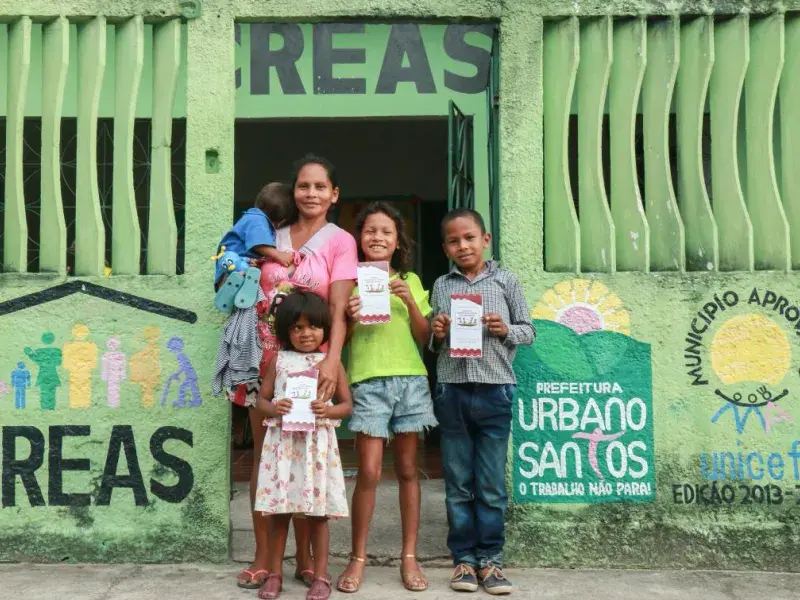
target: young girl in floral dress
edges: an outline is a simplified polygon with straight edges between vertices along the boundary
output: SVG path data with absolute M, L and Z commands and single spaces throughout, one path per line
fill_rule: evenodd
M 290 412 L 293 402 L 286 398 L 287 376 L 315 369 L 326 356 L 319 348 L 329 339 L 331 318 L 328 307 L 320 297 L 311 292 L 294 292 L 285 297 L 275 312 L 274 330 L 282 348 L 267 366 L 259 393 L 257 409 L 266 419 L 266 433 L 261 453 L 254 509 L 268 515 L 270 522 L 269 551 L 269 573 L 260 588 L 258 596 L 263 599 L 277 599 L 282 589 L 282 564 L 290 520 L 294 514 L 305 515 L 309 525 L 314 564 L 313 582 L 306 596 L 306 600 L 327 600 L 331 592 L 331 581 L 327 572 L 329 547 L 328 518 L 348 517 L 348 509 L 343 472 L 335 431 L 341 419 L 351 415 L 352 403 L 344 369 L 339 375 L 333 402 L 312 401 L 311 408 L 316 418 L 314 431 L 291 431 L 283 427 L 281 418 Z

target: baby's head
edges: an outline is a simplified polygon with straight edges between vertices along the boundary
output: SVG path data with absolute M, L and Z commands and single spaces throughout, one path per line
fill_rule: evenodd
M 316 293 L 305 291 L 299 291 L 288 294 L 276 308 L 274 327 L 276 337 L 283 348 L 300 352 L 316 352 L 321 345 L 327 341 L 330 333 L 331 323 L 328 305 Z
M 271 182 L 264 186 L 257 196 L 255 201 L 254 206 L 264 212 L 276 228 L 284 226 L 290 223 L 294 220 L 296 213 L 296 208 L 291 187 L 287 184 L 276 182 Z

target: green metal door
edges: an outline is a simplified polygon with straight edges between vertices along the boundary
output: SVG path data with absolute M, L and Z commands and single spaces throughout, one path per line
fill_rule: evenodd
M 475 203 L 474 176 L 474 142 L 473 119 L 472 115 L 465 115 L 454 102 L 450 100 L 448 115 L 448 209 L 463 208 L 474 209 Z
M 495 260 L 500 260 L 500 224 L 499 201 L 500 192 L 499 131 L 499 96 L 500 92 L 499 79 L 499 31 L 495 29 L 493 36 L 491 55 L 486 92 L 488 133 L 487 150 L 489 179 L 489 203 L 491 224 L 490 229 L 492 237 L 492 253 Z

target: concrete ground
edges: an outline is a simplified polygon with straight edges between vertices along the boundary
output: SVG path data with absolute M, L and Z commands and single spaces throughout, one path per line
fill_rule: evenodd
M 162 600 L 196 598 L 207 600 L 244 600 L 257 598 L 256 591 L 238 589 L 234 577 L 253 556 L 253 544 L 246 484 L 236 486 L 232 506 L 233 536 L 232 563 L 225 565 L 55 565 L 0 564 L 0 600 Z M 769 600 L 793 600 L 800 597 L 800 574 L 662 571 L 618 571 L 511 569 L 506 573 L 516 586 L 514 597 L 535 600 L 651 600 L 750 600 L 754 598 Z M 369 546 L 369 562 L 361 592 L 355 596 L 333 592 L 333 597 L 372 600 L 416 599 L 421 600 L 460 599 L 488 597 L 481 591 L 474 595 L 452 592 L 448 586 L 450 573 L 446 539 L 443 484 L 440 479 L 422 482 L 423 508 L 418 551 L 431 585 L 423 594 L 404 591 L 397 566 L 400 548 L 400 534 L 396 484 L 384 481 L 379 488 Z M 346 519 L 331 523 L 331 573 L 334 578 L 343 570 L 350 547 L 350 522 Z M 306 589 L 298 582 L 287 580 L 282 598 L 303 600 Z M 294 567 L 287 561 L 285 572 L 291 574 Z M 348 481 L 348 494 L 352 492 L 353 483 Z M 294 554 L 290 545 L 287 556 Z
M 0 564 L 0 598 L 11 600 L 161 600 L 196 598 L 207 600 L 244 600 L 257 598 L 255 591 L 235 588 L 234 578 L 239 566 L 171 565 L 147 566 L 119 565 L 32 565 Z M 754 598 L 773 600 L 792 600 L 798 598 L 800 575 L 761 573 L 607 571 L 509 570 L 508 575 L 518 587 L 512 597 L 533 600 L 688 600 L 750 600 Z M 427 592 L 414 594 L 401 588 L 397 570 L 389 567 L 370 567 L 366 573 L 366 579 L 360 593 L 356 596 L 334 593 L 333 597 L 372 600 L 418 599 L 427 600 L 487 598 L 482 591 L 472 595 L 450 591 L 447 586 L 450 569 L 432 568 L 425 569 L 432 585 Z M 288 582 L 281 598 L 303 600 L 306 590 L 298 582 Z

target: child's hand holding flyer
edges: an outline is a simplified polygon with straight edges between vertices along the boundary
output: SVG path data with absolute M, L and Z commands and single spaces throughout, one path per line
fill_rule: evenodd
M 317 397 L 318 370 L 312 369 L 307 371 L 292 373 L 287 376 L 285 391 L 286 397 L 292 401 L 291 409 L 282 419 L 282 429 L 286 431 L 314 431 L 316 422 L 315 415 L 311 408 L 311 404 Z
M 363 324 L 371 324 L 386 323 L 390 321 L 390 313 L 389 264 L 386 260 L 375 262 L 365 262 L 359 263 L 357 268 L 358 284 L 358 291 L 361 301 L 361 306 L 359 316 L 359 322 Z
M 450 356 L 456 358 L 482 358 L 483 329 L 483 309 L 482 296 L 478 294 L 452 294 L 451 299 L 450 350 Z

